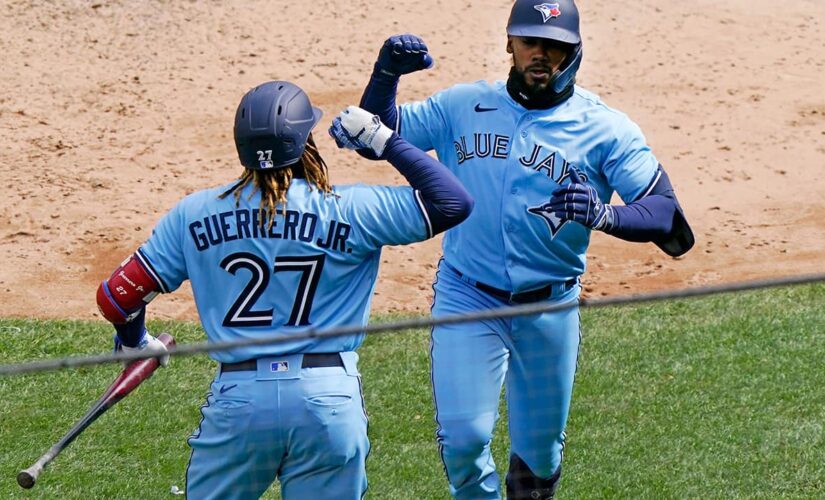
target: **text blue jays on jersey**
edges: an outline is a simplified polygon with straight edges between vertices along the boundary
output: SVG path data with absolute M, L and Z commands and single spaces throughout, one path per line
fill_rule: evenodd
M 257 238 L 293 240 L 313 244 L 319 248 L 348 253 L 352 253 L 352 248 L 347 244 L 352 229 L 350 225 L 333 219 L 325 223 L 327 227 L 320 227 L 317 214 L 311 213 L 303 213 L 293 210 L 287 210 L 283 218 L 277 217 L 269 225 L 266 209 L 242 209 L 211 214 L 188 224 L 189 232 L 198 251 L 203 251 L 215 245 L 242 239 Z
M 469 146 L 467 137 L 463 135 L 453 141 L 458 165 L 475 158 L 483 158 L 490 157 L 507 161 L 509 146 L 513 139 L 509 136 L 487 133 L 474 133 Z M 563 183 L 569 176 L 570 163 L 555 151 L 544 151 L 545 147 L 540 144 L 534 144 L 530 156 L 519 157 L 519 163 L 523 166 L 545 175 L 559 184 Z

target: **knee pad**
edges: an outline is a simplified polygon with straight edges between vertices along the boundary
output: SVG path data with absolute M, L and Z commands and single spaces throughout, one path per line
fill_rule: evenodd
M 561 474 L 561 464 L 550 478 L 544 479 L 534 475 L 526 463 L 516 454 L 511 454 L 509 468 L 506 478 L 507 500 L 549 500 L 553 498 L 558 487 Z

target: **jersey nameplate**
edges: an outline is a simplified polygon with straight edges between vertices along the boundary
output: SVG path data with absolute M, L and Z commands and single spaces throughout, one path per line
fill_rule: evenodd
M 210 215 L 188 223 L 189 233 L 198 251 L 203 251 L 213 246 L 241 239 L 258 238 L 294 240 L 312 244 L 320 248 L 341 252 L 353 253 L 348 241 L 351 233 L 351 225 L 335 220 L 331 220 L 320 228 L 318 215 L 311 213 L 303 213 L 293 210 L 287 210 L 285 216 L 278 215 L 270 228 L 268 221 L 266 210 L 254 209 L 239 209 Z

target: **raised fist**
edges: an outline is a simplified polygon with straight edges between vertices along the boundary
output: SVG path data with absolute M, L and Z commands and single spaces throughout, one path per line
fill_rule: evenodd
M 433 58 L 429 55 L 427 46 L 420 37 L 411 34 L 393 35 L 385 41 L 380 51 L 376 64 L 377 69 L 383 73 L 392 76 L 400 76 L 432 67 L 434 63 Z
M 392 130 L 381 122 L 378 116 L 372 114 L 365 110 L 355 106 L 349 106 L 337 116 L 333 120 L 329 133 L 335 140 L 339 148 L 356 149 L 370 148 L 376 156 L 380 157 L 383 153 L 387 142 L 393 134 Z

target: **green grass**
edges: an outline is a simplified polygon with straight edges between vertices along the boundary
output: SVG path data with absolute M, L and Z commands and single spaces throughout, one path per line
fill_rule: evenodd
M 825 285 L 781 289 L 631 307 L 582 310 L 584 336 L 568 433 L 563 483 L 558 498 L 823 498 L 825 489 Z M 200 420 L 199 409 L 216 366 L 206 356 L 177 358 L 91 426 L 48 467 L 33 490 L 24 491 L 15 484 L 16 472 L 30 465 L 80 417 L 120 371 L 115 365 L 0 378 L 0 498 L 168 498 L 171 485 L 182 487 L 189 453 L 185 440 Z M 359 351 L 370 420 L 369 499 L 439 499 L 449 497 L 436 448 L 428 362 L 429 342 L 426 330 L 371 336 Z M 109 346 L 110 327 L 98 322 L 0 320 L 0 363 L 102 352 Z M 179 323 L 149 323 L 153 331 L 171 330 L 181 344 L 204 340 L 198 325 Z M 508 461 L 504 411 L 493 449 L 502 475 Z M 385 315 L 374 322 L 393 320 Z

